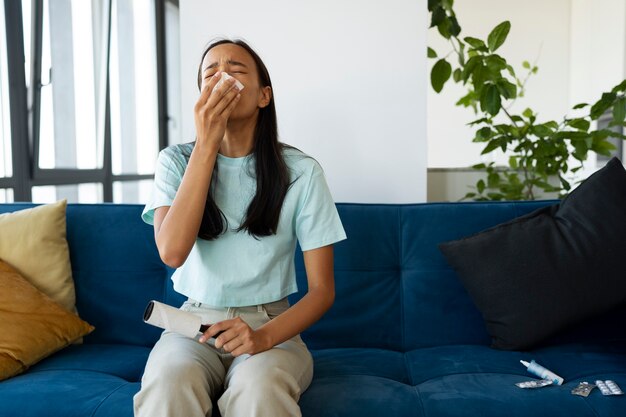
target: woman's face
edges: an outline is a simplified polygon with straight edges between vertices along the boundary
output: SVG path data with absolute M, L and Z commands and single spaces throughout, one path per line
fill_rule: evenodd
M 271 87 L 267 86 L 262 88 L 259 84 L 259 77 L 255 62 L 251 55 L 241 46 L 234 44 L 222 44 L 212 48 L 205 56 L 202 63 L 201 70 L 202 81 L 201 82 L 201 89 L 208 83 L 210 79 L 217 71 L 226 72 L 241 82 L 245 86 L 241 92 L 241 98 L 231 114 L 230 120 L 254 118 L 258 114 L 258 110 L 268 105 L 271 97 Z

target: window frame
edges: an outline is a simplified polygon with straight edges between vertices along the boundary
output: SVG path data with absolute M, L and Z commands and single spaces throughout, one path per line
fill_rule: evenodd
M 0 178 L 0 188 L 13 188 L 14 201 L 32 201 L 32 186 L 43 186 L 72 185 L 84 183 L 101 183 L 103 187 L 103 202 L 113 202 L 113 182 L 135 181 L 155 178 L 153 174 L 127 174 L 113 175 L 112 168 L 109 61 L 111 45 L 111 18 L 112 0 L 105 1 L 106 36 L 106 58 L 102 64 L 106 66 L 103 114 L 97 116 L 104 118 L 103 132 L 96 132 L 103 135 L 103 168 L 91 169 L 63 168 L 44 169 L 39 167 L 38 160 L 40 145 L 41 76 L 43 16 L 43 0 L 32 0 L 31 69 L 31 88 L 27 89 L 24 67 L 24 37 L 22 21 L 22 1 L 4 0 L 8 68 L 13 176 Z M 168 124 L 170 117 L 167 112 L 166 32 L 165 21 L 165 2 L 178 3 L 170 0 L 154 0 L 154 12 L 156 35 L 157 69 L 158 148 L 161 150 L 168 146 Z M 31 103 L 30 112 L 27 106 Z

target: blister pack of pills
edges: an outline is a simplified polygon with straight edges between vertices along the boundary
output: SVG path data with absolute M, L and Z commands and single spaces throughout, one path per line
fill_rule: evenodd
M 571 393 L 574 395 L 578 395 L 583 397 L 587 397 L 590 393 L 596 386 L 585 381 L 586 382 L 581 382 L 578 386 L 573 389 L 572 389 Z
M 554 384 L 554 381 L 550 379 L 542 379 L 540 380 L 533 380 L 516 383 L 515 385 L 519 387 L 520 388 L 539 388 Z
M 610 380 L 603 381 L 601 380 L 596 380 L 595 383 L 603 395 L 607 396 L 616 395 L 623 395 L 624 393 L 614 381 Z

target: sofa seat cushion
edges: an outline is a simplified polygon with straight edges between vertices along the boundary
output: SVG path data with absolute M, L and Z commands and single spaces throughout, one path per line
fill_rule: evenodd
M 615 403 L 619 402 L 621 407 L 626 407 L 626 397 L 605 399 L 596 389 L 587 399 L 573 395 L 569 392 L 581 381 L 593 382 L 597 379 L 613 379 L 621 386 L 626 386 L 626 344 L 622 342 L 609 344 L 578 343 L 544 348 L 525 352 L 495 350 L 486 346 L 472 345 L 443 346 L 414 350 L 406 354 L 408 372 L 411 383 L 416 387 L 425 415 L 468 416 L 512 416 L 547 415 L 605 416 L 621 415 L 615 413 Z M 566 382 L 561 386 L 552 386 L 534 390 L 518 388 L 515 383 L 537 378 L 527 372 L 518 361 L 533 359 L 564 378 Z
M 314 380 L 300 399 L 299 403 L 304 416 L 358 416 L 362 417 L 387 415 L 400 416 L 422 416 L 419 400 L 414 388 L 409 383 L 403 353 L 389 350 L 366 348 L 337 348 L 329 349 L 311 350 L 314 360 Z
M 618 374 L 616 381 L 622 388 L 626 388 L 626 341 L 615 341 L 609 344 L 600 344 L 588 342 L 569 344 L 558 346 L 552 346 L 533 350 L 534 358 L 538 363 L 549 363 L 551 367 L 559 370 L 561 376 L 567 381 L 584 381 L 592 382 L 598 379 L 612 379 L 602 377 L 607 374 Z
M 151 348 L 142 346 L 95 344 L 84 344 L 82 345 L 73 345 L 61 351 L 32 367 L 29 373 L 56 371 L 82 371 L 106 374 L 117 377 L 129 382 L 136 382 L 140 381 Z
M 125 398 L 121 414 L 104 414 L 98 413 L 98 409 L 107 403 L 108 398 L 116 398 L 114 393 L 132 388 L 125 388 L 131 385 L 138 387 L 139 383 L 131 383 L 119 377 L 98 372 L 78 370 L 44 370 L 35 372 L 31 370 L 25 373 L 5 381 L 0 382 L 0 416 L 38 417 L 43 416 L 81 417 L 90 416 L 132 416 L 132 396 Z
M 134 417 L 133 402 L 133 397 L 140 389 L 140 382 L 135 382 L 122 385 L 105 398 L 91 417 Z
M 421 410 L 420 400 L 416 392 L 415 387 L 380 376 L 362 375 L 327 375 L 322 377 L 315 377 L 308 389 L 301 397 L 299 403 L 304 417 L 331 417 L 339 416 L 378 417 L 383 416 L 406 417 L 419 417 L 424 415 Z
M 448 345 L 414 350 L 406 353 L 406 365 L 411 385 L 419 385 L 433 379 L 459 374 L 479 374 L 484 373 L 509 374 L 516 378 L 516 382 L 534 377 L 519 363 L 521 359 L 529 360 L 535 358 L 524 353 L 515 351 L 504 351 L 496 350 L 484 345 Z M 558 374 L 558 369 L 553 371 Z
M 388 379 L 399 382 L 409 384 L 409 379 L 406 370 L 405 362 L 403 353 L 389 350 L 366 348 L 337 348 L 333 349 L 311 350 L 314 360 L 314 377 L 318 378 L 342 376 L 374 376 Z
M 599 374 L 610 373 L 626 374 L 626 342 L 616 342 L 609 344 L 577 343 L 543 348 L 525 352 L 515 351 L 502 351 L 479 345 L 454 345 L 419 349 L 406 353 L 408 372 L 411 384 L 418 385 L 434 379 L 460 374 L 509 374 L 516 380 L 512 383 L 534 378 L 519 361 L 532 359 L 564 378 L 566 382 L 577 383 L 584 380 L 594 382 Z M 624 376 L 618 379 L 623 381 L 626 386 Z M 518 394 L 520 389 L 513 385 Z
M 571 383 L 561 386 L 552 386 L 539 389 L 528 389 L 522 390 L 513 384 L 529 378 L 522 378 L 518 375 L 495 373 L 469 373 L 450 375 L 432 379 L 420 384 L 416 387 L 418 391 L 425 415 L 430 416 L 463 417 L 500 417 L 557 416 L 596 417 L 600 415 L 608 416 L 617 414 L 595 413 L 586 403 L 584 398 L 572 395 L 570 391 L 578 384 Z

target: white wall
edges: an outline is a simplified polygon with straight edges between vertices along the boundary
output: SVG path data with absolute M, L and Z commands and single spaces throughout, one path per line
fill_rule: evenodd
M 570 107 L 582 102 L 593 104 L 600 98 L 602 93 L 609 91 L 616 85 L 626 78 L 626 1 L 620 0 L 572 0 L 570 47 L 571 51 L 570 72 Z M 597 169 L 595 162 L 595 154 L 591 153 L 581 177 L 586 177 Z M 588 113 L 589 108 L 582 110 Z
M 453 5 L 462 29 L 461 37 L 472 36 L 485 40 L 492 29 L 504 20 L 510 20 L 512 27 L 507 40 L 498 51 L 514 68 L 519 77 L 524 71 L 521 64 L 525 59 L 539 67 L 539 71 L 528 79 L 526 97 L 519 98 L 511 110 L 521 112 L 528 106 L 539 113 L 538 120 L 561 120 L 569 108 L 570 50 L 570 0 L 456 0 Z M 449 167 L 467 167 L 480 162 L 506 163 L 507 159 L 500 155 L 496 157 L 479 155 L 484 145 L 470 142 L 476 132 L 465 124 L 476 118 L 471 108 L 455 106 L 456 101 L 465 94 L 465 89 L 449 80 L 440 94 L 435 93 L 429 84 L 427 93 L 428 123 L 428 166 L 440 168 Z M 453 49 L 434 27 L 428 31 L 428 45 L 434 48 L 440 56 Z M 429 59 L 429 73 L 436 60 Z M 619 2 L 623 0 L 605 0 Z
M 383 2 L 366 2 L 358 0 L 296 2 L 285 0 L 241 0 L 235 4 L 209 0 L 180 0 L 183 141 L 194 140 L 193 108 L 197 96 L 196 72 L 203 47 L 215 36 L 243 37 L 260 54 L 271 74 L 275 92 L 281 140 L 299 148 L 315 157 L 324 169 L 335 200 L 339 202 L 372 202 L 395 203 L 422 202 L 426 200 L 426 165 L 427 153 L 426 130 L 426 60 L 425 56 L 427 17 L 428 13 L 425 0 L 395 0 Z

